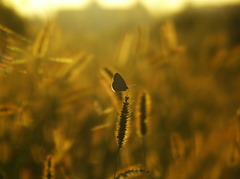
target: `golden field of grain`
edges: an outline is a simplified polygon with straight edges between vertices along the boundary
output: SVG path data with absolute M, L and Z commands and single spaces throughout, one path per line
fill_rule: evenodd
M 207 17 L 202 19 L 193 19 L 196 25 L 189 30 L 188 26 L 191 19 L 183 22 L 170 17 L 162 20 L 153 19 L 150 24 L 144 23 L 133 26 L 124 26 L 114 30 L 110 28 L 99 35 L 95 30 L 90 31 L 85 29 L 91 27 L 89 21 L 71 35 L 72 29 L 66 25 L 67 21 L 62 24 L 55 20 L 39 23 L 28 22 L 25 35 L 21 35 L 17 32 L 5 26 L 0 24 L 0 179 L 7 179 L 116 179 L 131 178 L 154 179 L 235 179 L 240 178 L 240 45 L 239 36 L 235 38 L 230 30 L 207 23 L 206 29 L 202 28 L 202 21 L 207 21 Z M 120 73 L 129 89 L 117 92 L 112 89 L 113 77 L 115 73 Z

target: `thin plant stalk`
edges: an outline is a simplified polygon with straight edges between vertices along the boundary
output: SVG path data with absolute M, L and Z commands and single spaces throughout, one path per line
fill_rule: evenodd
M 116 173 L 118 165 L 119 159 L 120 148 L 118 148 L 116 158 L 115 168 L 114 171 L 114 175 L 113 179 L 117 178 L 116 177 Z
M 142 137 L 142 143 L 143 157 L 143 164 L 145 168 L 146 166 L 146 150 L 144 137 Z

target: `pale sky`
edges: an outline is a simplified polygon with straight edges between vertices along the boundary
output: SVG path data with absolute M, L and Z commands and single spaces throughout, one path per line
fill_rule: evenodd
M 240 2 L 240 0 L 95 0 L 101 6 L 105 8 L 129 8 L 135 4 L 138 1 L 145 5 L 148 10 L 154 15 L 156 15 L 160 12 L 171 12 L 181 10 L 182 7 L 184 7 L 184 4 L 189 2 L 194 5 L 217 4 L 235 3 Z M 31 16 L 35 15 L 43 17 L 46 16 L 52 16 L 57 10 L 65 8 L 72 9 L 76 9 L 85 8 L 89 3 L 93 1 L 93 0 L 3 0 L 4 3 L 15 7 L 19 13 L 25 16 Z

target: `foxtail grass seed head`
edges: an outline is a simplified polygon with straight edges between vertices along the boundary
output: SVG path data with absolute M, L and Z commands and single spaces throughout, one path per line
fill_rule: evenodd
M 44 179 L 53 179 L 54 177 L 55 172 L 54 165 L 53 157 L 50 155 L 48 155 L 44 165 L 43 178 Z
M 138 99 L 137 104 L 136 119 L 137 117 L 136 123 L 137 121 L 137 127 L 138 133 L 140 136 L 144 136 L 148 133 L 149 127 L 149 122 L 150 104 L 150 99 L 149 95 L 145 92 L 143 92 L 139 95 Z
M 237 108 L 236 114 L 239 120 L 240 120 L 240 107 L 238 110 Z
M 120 116 L 118 119 L 116 126 L 116 128 L 115 135 L 116 139 L 119 149 L 123 147 L 125 144 L 129 136 L 129 130 L 130 126 L 129 119 L 129 97 L 125 95 L 122 108 Z
M 102 70 L 106 73 L 109 78 L 112 78 L 114 74 L 112 71 L 113 70 L 108 69 L 110 68 L 105 67 L 104 66 Z
M 114 75 L 113 70 L 107 67 L 104 67 L 100 69 L 101 76 L 105 81 L 106 79 L 107 83 L 111 83 L 113 75 Z
M 117 173 L 116 179 L 122 179 L 132 177 L 137 177 L 142 175 L 145 174 L 149 173 L 149 171 L 147 169 L 139 167 L 133 167 L 135 168 L 131 168 L 123 170 Z
M 44 57 L 46 56 L 49 49 L 50 40 L 52 35 L 53 35 L 54 29 L 54 24 L 51 22 L 49 22 L 45 24 L 45 25 L 40 31 L 37 37 L 33 46 L 33 55 L 37 56 L 38 57 Z

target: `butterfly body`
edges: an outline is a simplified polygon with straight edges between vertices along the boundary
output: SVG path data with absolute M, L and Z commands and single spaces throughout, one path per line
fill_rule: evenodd
M 115 73 L 113 77 L 112 88 L 113 91 L 116 92 L 122 92 L 127 90 L 128 88 L 125 81 L 119 73 Z

